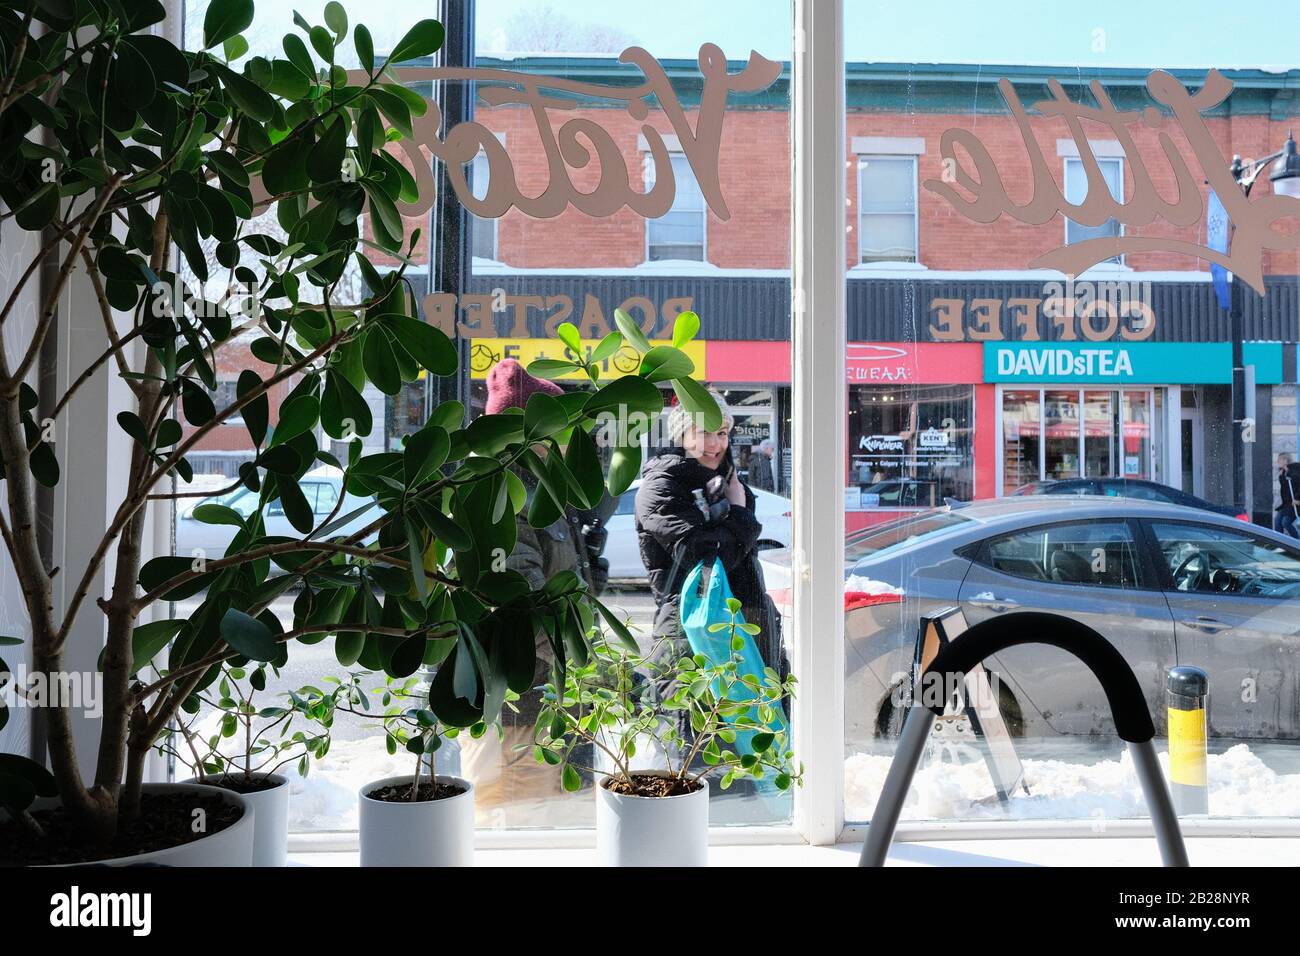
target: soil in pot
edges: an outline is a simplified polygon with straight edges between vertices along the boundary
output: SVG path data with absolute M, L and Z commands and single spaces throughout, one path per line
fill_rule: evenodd
M 466 789 L 458 785 L 443 783 L 432 783 L 424 782 L 419 785 L 415 800 L 412 800 L 410 784 L 389 785 L 367 792 L 366 797 L 373 800 L 396 803 L 424 802 L 451 798 L 465 793 Z
M 275 789 L 282 784 L 269 778 L 246 778 L 241 775 L 233 775 L 228 777 L 208 777 L 201 779 L 203 784 L 243 794 L 259 793 Z
M 237 823 L 243 814 L 242 808 L 232 805 L 217 794 L 176 793 L 142 794 L 140 814 L 134 820 L 120 823 L 115 837 L 107 843 L 93 843 L 74 827 L 72 815 L 62 808 L 34 811 L 32 815 L 46 832 L 44 836 L 38 836 L 17 822 L 7 820 L 0 823 L 0 866 L 23 866 L 91 863 L 169 849 L 213 835 Z M 206 816 L 206 828 L 197 834 L 193 828 L 195 810 L 203 810 Z
M 666 776 L 654 774 L 634 774 L 628 779 L 618 778 L 610 780 L 605 786 L 610 792 L 621 795 L 647 797 L 669 797 L 686 795 L 697 791 L 705 785 L 701 780 L 686 781 L 673 776 Z

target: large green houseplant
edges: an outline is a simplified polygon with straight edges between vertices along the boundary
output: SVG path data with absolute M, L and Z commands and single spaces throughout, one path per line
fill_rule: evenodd
M 503 565 L 526 497 L 513 468 L 529 469 L 540 481 L 527 518 L 538 526 L 555 520 L 566 506 L 593 507 L 606 487 L 594 432 L 618 443 L 607 481 L 620 493 L 638 471 L 640 449 L 625 424 L 658 412 L 664 382 L 714 424 L 720 415 L 677 348 L 653 347 L 625 316 L 609 347 L 629 341 L 644 354 L 639 373 L 607 383 L 582 393 L 533 397 L 522 412 L 480 417 L 467 425 L 460 403 L 444 402 L 398 450 L 364 456 L 358 439 L 341 462 L 317 443 L 317 428 L 337 441 L 369 433 L 370 415 L 360 390 L 369 383 L 390 395 L 423 374 L 450 376 L 458 366 L 454 343 L 418 317 L 403 254 L 414 248 L 397 208 L 417 192 L 413 178 L 384 148 L 405 135 L 427 102 L 399 84 L 374 55 L 369 33 L 331 2 L 320 25 L 297 17 L 280 56 L 247 56 L 246 30 L 255 17 L 252 0 L 212 0 L 205 15 L 203 50 L 186 52 L 150 30 L 165 19 L 159 0 L 2 0 L 0 6 L 0 220 L 8 236 L 21 231 L 38 250 L 0 297 L 0 326 L 14 322 L 15 302 L 39 289 L 34 327 L 4 330 L 9 351 L 0 351 L 0 456 L 4 467 L 1 533 L 24 599 L 35 672 L 62 673 L 77 620 L 102 619 L 104 708 L 95 773 L 85 778 L 74 752 L 72 712 L 62 703 L 47 709 L 48 766 L 0 754 L 0 798 L 19 859 L 38 857 L 44 826 L 31 809 L 35 796 L 56 796 L 85 842 L 106 842 L 141 814 L 146 754 L 177 711 L 233 664 L 283 664 L 295 643 L 335 638 L 338 658 L 401 678 L 437 662 L 427 706 L 448 727 L 496 721 L 508 690 L 525 690 L 535 674 L 534 632 L 549 634 L 559 664 L 584 651 L 594 614 L 626 633 L 573 576 L 557 577 L 537 591 Z M 51 440 L 79 390 L 102 368 L 121 378 L 127 397 L 116 419 L 133 444 L 112 479 L 126 491 L 97 548 L 56 569 L 43 560 L 37 536 L 37 486 L 56 486 L 77 455 Z M 256 452 L 240 467 L 239 482 L 260 494 L 260 508 L 247 517 L 213 505 L 201 517 L 238 528 L 226 554 L 196 564 L 191 557 L 149 556 L 144 538 L 146 507 L 189 471 L 185 456 L 213 429 L 238 414 Z M 59 394 L 33 388 L 33 372 L 70 283 L 88 283 L 105 332 L 103 353 Z M 332 533 L 355 515 L 336 515 L 317 525 L 297 482 L 321 462 L 341 468 L 350 493 L 376 499 L 364 531 L 340 539 Z M 216 407 L 217 353 L 249 338 L 258 365 L 241 373 L 234 402 Z M 393 63 L 431 54 L 442 45 L 442 26 L 429 19 L 414 25 L 386 58 Z M 298 535 L 267 536 L 262 510 L 277 499 Z M 348 268 L 359 269 L 368 291 L 355 302 L 338 302 L 337 287 Z M 348 41 L 369 80 L 353 84 L 335 60 Z M 226 291 L 191 297 L 178 278 L 185 271 Z M 293 622 L 283 627 L 268 607 L 294 588 Z M 56 573 L 76 581 L 66 605 L 56 606 L 50 581 Z M 167 617 L 168 600 L 202 596 L 187 619 Z M 382 274 L 365 257 L 370 246 L 405 263 Z M 272 431 L 267 394 L 281 382 L 288 391 Z M 169 647 L 164 669 L 150 663 Z

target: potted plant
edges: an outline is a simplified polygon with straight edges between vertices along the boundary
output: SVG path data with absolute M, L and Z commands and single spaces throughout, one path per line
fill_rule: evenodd
M 227 664 L 214 689 L 198 692 L 183 704 L 174 722 L 160 734 L 155 748 L 190 769 L 194 782 L 240 793 L 254 813 L 253 866 L 279 867 L 287 864 L 290 786 L 281 769 L 292 763 L 301 777 L 307 777 L 312 760 L 323 758 L 329 751 L 333 711 L 325 701 L 311 700 L 315 687 L 282 694 L 285 702 L 259 706 L 257 698 L 266 692 L 268 666 L 277 679 L 280 671 L 268 664 L 255 666 Z
M 600 864 L 610 866 L 706 866 L 711 775 L 724 791 L 741 779 L 781 794 L 802 780 L 802 766 L 796 767 L 781 702 L 794 694 L 795 677 L 781 678 L 770 666 L 758 677 L 743 661 L 744 635 L 758 633 L 758 627 L 739 619 L 740 601 L 728 599 L 729 620 L 710 624 L 708 630 L 725 635 L 728 650 L 714 660 L 699 652 L 668 661 L 657 647 L 644 654 L 629 649 L 624 624 L 611 623 L 617 643 L 596 632 L 590 656 L 576 655 L 568 661 L 562 691 L 551 683 L 535 727 L 536 759 L 561 767 L 565 790 L 580 789 L 582 769 L 597 776 L 597 848 Z M 573 761 L 578 745 L 587 743 L 598 756 L 596 768 L 578 767 Z M 650 765 L 636 757 L 649 749 L 656 755 Z
M 384 683 L 366 694 L 361 684 L 379 675 L 354 671 L 344 680 L 329 678 L 335 689 L 317 699 L 328 700 L 330 708 L 382 722 L 385 745 L 390 755 L 402 751 L 412 756 L 412 773 L 367 782 L 358 791 L 360 860 L 361 866 L 472 866 L 475 816 L 473 783 L 460 777 L 436 774 L 434 756 L 446 740 L 456 737 L 462 729 L 444 725 L 428 706 L 429 684 L 426 674 L 399 679 L 384 674 Z M 468 731 L 476 735 L 486 732 L 486 724 L 479 720 Z
M 34 322 L 8 325 L 0 358 L 0 459 L 3 463 L 3 541 L 22 592 L 34 674 L 64 675 L 72 640 L 102 647 L 103 714 L 92 776 L 77 761 L 72 704 L 58 699 L 45 708 L 49 766 L 12 753 L 0 759 L 0 862 L 146 861 L 154 851 L 176 864 L 249 861 L 252 828 L 240 796 L 228 790 L 145 783 L 146 759 L 163 728 L 233 660 L 282 666 L 294 644 L 334 638 L 340 662 L 409 677 L 429 653 L 446 657 L 429 688 L 429 708 L 449 727 L 495 722 L 507 692 L 531 683 L 539 628 L 582 645 L 578 614 L 607 613 L 576 581 L 560 580 L 534 591 L 521 576 L 495 570 L 500 554 L 509 554 L 523 497 L 514 467 L 531 470 L 545 490 L 530 502 L 529 520 L 552 521 L 570 503 L 590 508 L 605 479 L 591 432 L 600 416 L 655 415 L 663 405 L 658 382 L 669 382 L 715 424 L 721 415 L 693 380 L 690 359 L 673 347 L 651 348 L 634 324 L 623 331 L 644 357 L 637 373 L 574 396 L 534 396 L 525 409 L 466 422 L 459 402 L 442 402 L 399 451 L 361 453 L 372 420 L 361 391 L 368 383 L 390 396 L 420 377 L 455 374 L 458 349 L 441 331 L 421 321 L 404 275 L 419 233 L 408 238 L 397 206 L 416 197 L 415 181 L 385 147 L 405 136 L 428 103 L 396 81 L 386 64 L 432 54 L 444 36 L 437 21 L 421 20 L 377 64 L 368 31 L 331 1 L 320 25 L 297 16 L 282 57 L 247 56 L 250 0 L 212 0 L 205 15 L 203 50 L 188 52 L 143 31 L 165 19 L 159 0 L 41 3 L 0 10 L 0 228 L 35 251 L 2 299 L 0 325 L 35 298 Z M 97 546 L 55 568 L 39 547 L 38 489 L 54 487 L 77 462 L 58 434 L 70 414 L 105 411 L 82 392 L 101 372 L 119 379 L 117 421 L 132 450 L 109 460 L 107 485 L 123 495 Z M 170 482 L 191 475 L 186 456 L 209 432 L 239 416 L 252 450 L 234 483 L 258 496 L 251 514 L 205 504 L 201 520 L 236 528 L 224 555 L 149 557 L 145 535 L 149 505 L 184 497 Z M 59 391 L 33 374 L 72 281 L 87 289 L 106 338 L 103 353 Z M 320 464 L 334 466 L 364 507 L 318 520 L 298 482 Z M 237 343 L 258 361 L 240 375 L 233 401 L 214 402 L 218 356 Z M 609 490 L 620 494 L 636 474 L 640 446 L 618 432 Z M 263 512 L 275 503 L 297 534 L 268 536 Z M 365 80 L 336 66 L 336 50 L 349 36 Z M 166 603 L 194 596 L 199 606 L 183 618 L 168 618 Z M 399 261 L 382 275 L 366 257 L 371 246 Z M 318 429 L 350 448 L 342 461 L 318 443 Z M 365 291 L 352 300 L 339 293 L 353 269 Z M 281 622 L 271 604 L 293 590 L 292 614 Z M 269 404 L 276 389 L 284 392 L 273 431 Z M 205 827 L 192 827 L 193 809 L 204 809 Z M 145 668 L 166 652 L 155 677 Z M 243 849 L 215 851 L 237 837 Z M 185 288 L 186 271 L 205 287 Z M 339 531 L 364 517 L 360 532 Z

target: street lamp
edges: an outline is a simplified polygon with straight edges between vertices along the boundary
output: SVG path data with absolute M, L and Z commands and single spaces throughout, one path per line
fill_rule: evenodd
M 1286 142 L 1277 157 L 1270 175 L 1271 182 L 1274 193 L 1300 199 L 1300 158 L 1297 154 L 1297 147 L 1294 139 L 1290 133 Z
M 1247 414 L 1247 390 L 1253 392 L 1254 384 L 1253 368 L 1248 376 L 1243 355 L 1242 302 L 1243 290 L 1239 279 L 1233 273 L 1230 291 L 1230 327 L 1232 346 L 1232 410 L 1233 426 L 1244 429 L 1232 442 L 1233 481 L 1233 506 L 1245 506 L 1249 521 L 1253 521 L 1253 482 L 1248 479 L 1250 461 L 1243 446 L 1254 439 L 1252 434 L 1247 436 L 1244 424 Z M 1240 156 L 1234 154 L 1230 171 L 1247 198 L 1260 173 L 1272 164 L 1269 180 L 1275 194 L 1300 198 L 1300 158 L 1291 132 L 1281 149 L 1267 156 L 1243 162 Z M 1253 393 L 1248 403 L 1253 407 Z

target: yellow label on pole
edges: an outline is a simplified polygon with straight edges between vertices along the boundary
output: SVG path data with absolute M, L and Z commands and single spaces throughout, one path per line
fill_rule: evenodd
M 1207 736 L 1206 727 L 1206 713 L 1203 709 L 1187 710 L 1168 708 L 1169 761 L 1171 782 L 1191 786 L 1203 787 L 1207 786 L 1206 761 Z
M 472 338 L 470 348 L 471 379 L 484 380 L 492 368 L 502 359 L 513 358 L 525 368 L 533 361 L 544 358 L 574 361 L 574 354 L 558 339 L 534 338 L 524 339 L 502 338 Z M 625 343 L 616 354 L 598 363 L 602 380 L 620 377 L 637 372 L 640 364 L 640 354 L 631 346 Z M 696 366 L 692 377 L 702 380 L 707 378 L 705 370 L 705 342 L 694 339 L 681 348 Z M 581 340 L 584 356 L 589 356 L 600 340 Z M 586 375 L 579 371 L 560 376 L 559 380 L 588 380 Z M 652 341 L 652 345 L 671 345 L 671 341 Z

